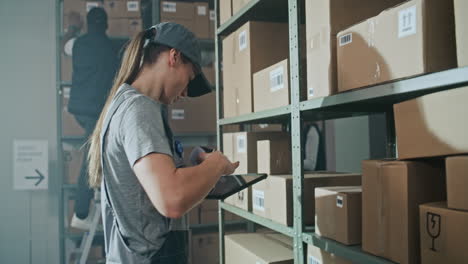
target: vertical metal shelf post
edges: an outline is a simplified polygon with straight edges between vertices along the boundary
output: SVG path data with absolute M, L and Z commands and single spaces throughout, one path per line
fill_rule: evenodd
M 223 150 L 222 141 L 222 129 L 219 121 L 222 117 L 221 84 L 220 74 L 221 68 L 221 55 L 222 50 L 220 45 L 221 40 L 220 36 L 216 33 L 219 26 L 219 0 L 214 0 L 215 20 L 215 59 L 216 63 L 215 67 L 216 97 L 216 117 L 217 147 L 219 150 Z M 219 241 L 219 257 L 220 261 L 219 264 L 225 264 L 225 247 L 224 249 L 225 242 L 224 240 L 225 228 L 224 224 L 225 218 L 224 210 L 223 210 L 219 201 L 218 206 Z
M 59 204 L 59 212 L 58 216 L 59 220 L 59 257 L 61 263 L 66 263 L 65 240 L 66 240 L 65 223 L 66 218 L 64 214 L 64 203 L 67 199 L 64 199 L 64 191 L 62 187 L 64 183 L 64 164 L 62 147 L 63 149 L 62 138 L 62 102 L 61 69 L 61 64 L 62 48 L 61 44 L 62 30 L 62 22 L 63 16 L 62 12 L 63 0 L 55 0 L 55 24 L 57 52 L 56 53 L 56 123 L 57 127 L 56 130 L 57 136 L 56 140 L 57 156 L 56 174 L 58 186 Z
M 304 226 L 303 223 L 303 163 L 301 137 L 301 124 L 302 126 L 300 107 L 300 95 L 301 88 L 299 76 L 301 76 L 300 57 L 301 52 L 300 47 L 300 40 L 304 37 L 300 33 L 299 27 L 300 21 L 299 17 L 301 13 L 300 0 L 288 0 L 289 20 L 289 34 L 290 80 L 291 104 L 291 134 L 292 152 L 293 192 L 293 211 L 294 217 L 293 221 L 294 237 L 294 263 L 299 264 L 304 264 L 305 258 L 304 245 L 302 235 Z

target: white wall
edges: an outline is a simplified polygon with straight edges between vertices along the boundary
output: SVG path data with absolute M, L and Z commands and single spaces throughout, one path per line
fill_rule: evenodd
M 55 23 L 55 0 L 0 0 L 0 82 L 1 88 L 0 103 L 0 140 L 0 263 L 41 263 L 48 264 L 59 263 L 58 190 L 56 170 L 57 149 L 56 142 L 56 46 Z M 49 189 L 45 191 L 13 191 L 13 139 L 43 139 L 49 141 Z

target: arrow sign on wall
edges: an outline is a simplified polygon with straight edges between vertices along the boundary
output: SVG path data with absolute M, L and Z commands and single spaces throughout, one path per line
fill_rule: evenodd
M 35 186 L 38 186 L 45 178 L 43 174 L 37 169 L 35 169 L 35 172 L 39 175 L 37 176 L 26 176 L 25 178 L 29 180 L 31 180 L 38 179 L 38 180 L 35 184 Z

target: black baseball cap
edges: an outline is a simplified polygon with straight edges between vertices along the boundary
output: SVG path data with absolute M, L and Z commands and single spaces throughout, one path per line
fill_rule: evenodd
M 213 91 L 213 87 L 206 78 L 204 74 L 201 70 L 201 50 L 197 39 L 193 33 L 183 26 L 179 24 L 171 22 L 162 22 L 152 27 L 147 30 L 148 34 L 147 35 L 148 40 L 154 43 L 165 45 L 179 50 L 182 54 L 188 58 L 195 67 L 197 69 L 195 78 L 188 83 L 188 97 L 196 97 L 204 95 Z

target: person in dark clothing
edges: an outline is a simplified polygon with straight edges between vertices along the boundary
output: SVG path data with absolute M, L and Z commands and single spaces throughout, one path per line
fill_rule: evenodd
M 107 15 L 104 9 L 96 7 L 90 10 L 87 16 L 87 21 L 88 29 L 87 33 L 79 37 L 74 41 L 72 49 L 72 63 L 73 67 L 72 76 L 72 86 L 68 108 L 68 110 L 75 118 L 80 125 L 85 131 L 86 140 L 92 134 L 109 92 L 112 86 L 114 77 L 119 66 L 118 53 L 113 44 L 106 34 L 107 26 Z M 89 188 L 88 182 L 87 165 L 86 159 L 88 150 L 85 146 L 85 158 L 79 176 L 75 202 L 75 214 L 72 220 L 71 226 L 77 228 L 88 229 L 92 217 L 93 211 L 90 212 L 90 202 L 94 194 L 93 189 Z

